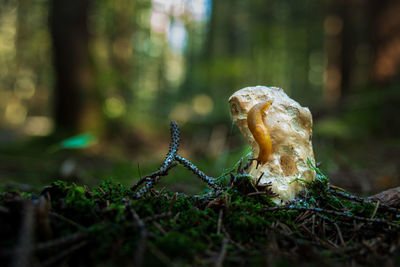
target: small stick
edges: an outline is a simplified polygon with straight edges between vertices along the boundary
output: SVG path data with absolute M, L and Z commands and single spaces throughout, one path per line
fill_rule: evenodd
M 244 250 L 246 249 L 240 244 L 234 241 L 231 237 L 229 233 L 225 228 L 226 227 L 222 227 L 222 231 L 224 234 L 226 239 L 227 237 L 228 241 L 234 245 L 239 249 L 243 251 Z
M 32 237 L 34 229 L 34 209 L 33 202 L 29 200 L 23 202 L 22 215 L 22 220 L 21 227 L 19 232 L 17 244 L 15 248 L 11 266 L 20 267 L 26 267 L 30 266 L 32 245 Z
M 168 218 L 172 216 L 172 213 L 170 212 L 164 212 L 166 213 L 156 214 L 152 216 L 149 216 L 142 219 L 144 223 L 155 221 L 161 219 L 163 219 Z
M 264 174 L 264 172 L 262 172 L 255 185 L 256 186 L 258 186 Z
M 84 231 L 85 232 L 78 232 L 66 237 L 63 237 L 45 242 L 37 244 L 34 248 L 34 252 L 38 253 L 57 247 L 74 243 L 83 239 L 88 235 L 88 232 Z
M 135 261 L 135 266 L 142 266 L 143 262 L 144 254 L 146 247 L 147 237 L 148 235 L 146 227 L 144 222 L 143 221 L 132 207 L 129 208 L 129 209 L 138 226 L 140 230 L 140 238 L 135 254 L 134 263 Z
M 240 173 L 241 172 L 242 162 L 242 160 L 240 160 L 238 166 L 237 171 L 235 172 Z
M 246 195 L 248 196 L 263 195 L 269 195 L 270 192 L 264 191 L 260 191 L 256 192 L 252 192 Z
M 256 169 L 258 169 L 260 162 L 260 161 L 256 159 L 254 159 L 258 161 L 257 162 Z
M 172 197 L 170 204 L 168 208 L 169 213 L 170 212 L 173 206 L 176 201 L 177 195 L 179 194 L 175 193 Z
M 340 229 L 337 223 L 335 222 L 336 223 L 332 223 L 334 224 L 336 228 L 341 242 L 344 247 L 346 247 L 346 244 L 344 240 Z
M 51 216 L 60 220 L 68 223 L 74 226 L 80 230 L 85 231 L 83 230 L 88 230 L 85 227 L 66 217 L 60 214 L 53 212 L 50 213 Z
M 227 247 L 227 245 L 229 241 L 225 236 L 222 242 L 222 246 L 219 254 L 217 258 L 214 266 L 216 267 L 220 267 L 223 266 L 223 263 L 226 257 Z
M 174 216 L 173 220 L 175 224 L 180 215 L 180 212 L 179 212 Z
M 154 221 L 152 222 L 155 227 L 161 232 L 163 236 L 167 235 L 167 233 L 163 227 L 158 223 Z
M 220 209 L 219 212 L 217 224 L 217 234 L 220 234 L 221 232 L 222 221 L 223 213 L 223 209 Z
M 41 253 L 57 247 L 60 247 L 66 245 L 73 244 L 87 237 L 88 233 L 86 232 L 79 232 L 69 236 L 56 239 L 36 244 L 35 246 L 31 247 L 31 251 L 35 252 L 36 253 Z M 10 250 L 4 250 L 3 252 L 2 250 L 2 255 L 9 255 L 13 252 Z
M 242 170 L 245 171 L 248 169 L 253 161 L 257 159 L 254 158 L 250 158 L 252 159 L 248 159 L 247 163 L 244 165 Z
M 155 256 L 163 263 L 167 266 L 175 266 L 175 264 L 160 250 L 153 244 L 150 242 L 148 242 L 148 247 L 151 253 Z
M 47 267 L 45 266 L 50 266 L 64 258 L 74 252 L 78 250 L 84 246 L 88 243 L 87 241 L 83 241 L 79 243 L 70 247 L 69 248 L 54 256 L 42 263 L 42 266 Z
M 376 204 L 376 203 L 368 199 L 360 197 L 341 191 L 340 191 L 335 188 L 330 188 L 330 191 L 334 194 L 350 200 L 362 203 L 367 203 Z M 395 208 L 385 204 L 381 203 L 380 204 L 380 209 L 389 212 L 396 214 L 396 215 L 400 213 L 400 209 L 399 208 Z
M 315 233 L 315 214 L 313 214 L 312 217 L 312 229 L 311 227 L 312 231 L 312 234 L 314 237 Z
M 371 217 L 372 220 L 374 218 L 379 207 L 380 202 L 381 201 L 377 200 L 375 208 Z
M 291 205 L 289 206 L 281 206 L 263 209 L 266 211 L 293 210 L 304 211 L 308 210 L 317 213 L 322 213 L 339 216 L 346 217 L 350 219 L 353 219 L 365 222 L 377 223 L 388 224 L 394 227 L 400 227 L 400 225 L 398 225 L 391 223 L 384 219 L 376 218 L 373 219 L 359 216 L 355 215 L 350 215 L 346 213 L 336 211 L 332 210 L 328 210 L 320 208 L 304 207 L 299 207 Z
M 331 245 L 331 246 L 335 248 L 339 248 L 339 246 L 330 240 L 328 239 L 326 239 L 326 242 Z

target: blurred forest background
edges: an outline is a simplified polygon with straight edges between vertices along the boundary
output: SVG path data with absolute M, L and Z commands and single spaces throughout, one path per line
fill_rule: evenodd
M 250 150 L 232 121 L 227 100 L 234 91 L 247 86 L 262 85 L 283 87 L 290 96 L 311 110 L 314 118 L 314 151 L 322 169 L 326 171 L 333 183 L 355 192 L 370 193 L 400 185 L 400 2 L 395 0 L 366 1 L 358 0 L 305 1 L 274 0 L 222 1 L 200 0 L 1 0 L 0 5 L 0 182 L 3 188 L 37 188 L 57 178 L 95 185 L 102 179 L 112 178 L 131 185 L 141 176 L 156 169 L 169 148 L 169 121 L 176 120 L 181 127 L 183 140 L 180 153 L 190 159 L 210 175 L 217 176 L 233 167 Z M 175 190 L 197 192 L 203 186 L 185 170 L 173 170 L 163 183 Z M 75 135 L 80 135 L 74 139 L 66 139 Z

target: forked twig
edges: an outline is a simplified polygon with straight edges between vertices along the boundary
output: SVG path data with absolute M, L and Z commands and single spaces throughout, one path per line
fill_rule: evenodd
M 134 191 L 143 183 L 147 181 L 150 182 L 155 178 L 159 176 L 166 175 L 166 174 L 171 167 L 171 165 L 174 160 L 176 154 L 178 150 L 180 141 L 180 135 L 179 128 L 176 122 L 172 121 L 170 124 L 171 140 L 169 151 L 164 161 L 158 170 L 140 179 L 135 185 L 131 187 L 131 190 Z
M 151 190 L 159 181 L 162 177 L 168 174 L 168 171 L 177 165 L 176 163 L 172 163 L 172 164 L 168 166 L 164 172 L 159 175 L 158 175 L 153 178 L 148 180 L 149 181 L 145 183 L 145 185 L 136 192 L 133 197 L 137 199 L 143 196 Z
M 136 191 L 144 182 L 146 184 L 136 192 L 133 196 L 133 198 L 139 198 L 143 196 L 150 191 L 150 189 L 154 187 L 161 178 L 162 177 L 167 175 L 170 169 L 176 166 L 175 160 L 176 161 L 181 164 L 191 171 L 203 181 L 213 188 L 216 194 L 217 195 L 223 192 L 223 189 L 215 183 L 215 178 L 208 176 L 192 163 L 186 159 L 176 154 L 179 148 L 180 136 L 179 128 L 176 122 L 172 121 L 170 125 L 171 137 L 171 141 L 170 145 L 169 150 L 165 159 L 160 168 L 156 171 L 142 178 L 133 186 L 131 188 L 132 191 Z

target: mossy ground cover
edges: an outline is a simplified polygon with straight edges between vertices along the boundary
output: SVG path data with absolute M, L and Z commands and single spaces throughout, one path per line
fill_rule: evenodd
M 216 180 L 208 176 L 187 160 L 177 155 L 179 139 L 176 129 L 172 129 L 173 135 L 169 153 L 159 170 L 145 177 L 132 188 L 111 180 L 106 180 L 96 187 L 92 188 L 78 184 L 56 181 L 37 193 L 16 191 L 0 193 L 0 260 L 3 266 L 174 266 L 198 265 L 235 266 L 241 265 L 264 266 L 290 266 L 294 264 L 309 265 L 365 265 L 390 264 L 394 266 L 400 264 L 400 221 L 398 209 L 351 195 L 329 184 L 328 178 L 310 163 L 310 167 L 316 172 L 316 181 L 307 185 L 307 190 L 294 201 L 284 206 L 276 206 L 271 199 L 273 195 L 267 188 L 258 187 L 246 173 L 246 167 L 240 164 Z M 155 186 L 161 178 L 168 179 L 168 171 L 177 164 L 183 165 L 209 186 L 210 190 L 194 195 L 172 192 Z
M 383 262 L 399 263 L 398 253 L 400 248 L 399 219 L 394 211 L 387 207 L 378 207 L 373 203 L 352 199 L 344 193 L 330 187 L 325 176 L 319 173 L 318 178 L 298 200 L 280 208 L 273 204 L 268 194 L 254 194 L 256 189 L 247 176 L 232 172 L 232 178 L 227 182 L 222 179 L 218 182 L 226 189 L 216 197 L 212 192 L 192 196 L 161 190 L 151 190 L 141 198 L 135 199 L 131 189 L 110 180 L 102 182 L 98 187 L 90 189 L 85 186 L 58 181 L 43 189 L 40 194 L 9 192 L 1 194 L 0 201 L 2 262 L 17 265 L 25 261 L 46 266 L 65 264 L 69 266 L 115 266 L 128 264 L 145 265 L 208 265 L 212 263 L 223 265 L 263 265 L 267 263 L 278 266 L 295 263 L 334 264 L 354 263 L 372 265 Z

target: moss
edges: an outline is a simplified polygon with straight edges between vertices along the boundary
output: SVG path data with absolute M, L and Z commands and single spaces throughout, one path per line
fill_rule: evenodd
M 193 257 L 197 254 L 203 253 L 207 247 L 207 243 L 203 242 L 199 242 L 199 238 L 198 231 L 187 231 L 183 232 L 177 231 L 170 231 L 164 237 L 158 238 L 154 244 L 166 254 L 174 258 L 179 258 L 183 259 L 189 263 Z
M 335 242 L 339 245 L 337 228 L 331 222 L 336 222 L 340 226 L 342 237 L 346 239 L 347 245 L 356 247 L 358 242 L 364 238 L 372 238 L 374 230 L 379 231 L 384 225 L 375 226 L 364 223 L 362 231 L 354 232 L 352 222 L 340 213 L 371 218 L 376 206 L 372 203 L 352 201 L 334 194 L 325 175 L 311 164 L 317 175 L 316 182 L 307 184 L 308 190 L 287 209 L 277 209 L 268 195 L 248 195 L 255 190 L 248 175 L 233 173 L 220 180 L 220 186 L 224 185 L 226 191 L 219 196 L 211 195 L 192 196 L 168 191 L 153 191 L 138 199 L 133 199 L 131 190 L 123 185 L 111 180 L 105 180 L 96 188 L 90 189 L 85 186 L 56 181 L 44 189 L 42 194 L 50 197 L 52 204 L 52 211 L 71 220 L 87 229 L 89 245 L 83 251 L 82 260 L 96 264 L 109 265 L 125 265 L 133 262 L 135 253 L 141 245 L 144 233 L 132 213 L 133 209 L 145 223 L 146 234 L 145 265 L 162 265 L 169 261 L 184 265 L 191 264 L 204 265 L 215 260 L 221 251 L 224 239 L 230 238 L 225 250 L 229 252 L 225 260 L 227 265 L 243 265 L 247 264 L 259 266 L 269 263 L 275 266 L 287 266 L 298 260 L 309 263 L 333 258 L 337 261 L 346 260 L 342 252 L 334 251 L 328 242 Z M 80 230 L 69 222 L 52 218 L 53 238 L 66 237 Z M 0 203 L 11 210 L 20 206 L 12 204 L 18 199 L 1 194 Z M 295 208 L 315 208 L 331 210 L 339 213 L 315 213 Z M 390 219 L 387 214 L 379 210 L 375 213 L 375 218 Z M 11 232 L 18 232 L 18 224 L 10 225 L 6 229 Z M 33 194 L 23 193 L 23 198 L 36 198 Z M 302 255 L 305 250 L 315 256 Z M 171 214 L 154 219 L 156 215 Z M 391 236 L 387 235 L 387 242 L 391 243 Z M 395 219 L 392 224 L 400 224 Z M 7 238 L 1 244 L 7 244 Z M 55 248 L 56 253 L 61 248 Z

